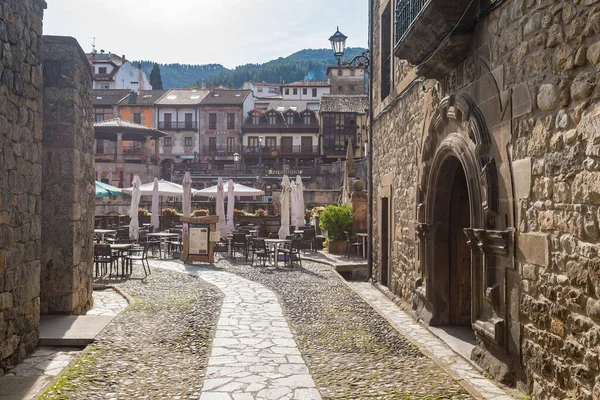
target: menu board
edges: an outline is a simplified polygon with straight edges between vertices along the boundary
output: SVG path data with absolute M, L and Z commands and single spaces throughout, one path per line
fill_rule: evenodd
M 208 226 L 190 224 L 189 229 L 189 254 L 200 254 L 204 255 L 208 254 L 209 246 L 209 236 L 210 230 Z

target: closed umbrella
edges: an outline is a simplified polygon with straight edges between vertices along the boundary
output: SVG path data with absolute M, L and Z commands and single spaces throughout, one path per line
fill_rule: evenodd
M 182 204 L 183 212 L 183 217 L 190 217 L 191 211 L 191 188 L 192 180 L 189 172 L 186 172 L 183 179 L 183 206 Z
M 138 208 L 141 196 L 141 193 L 139 189 L 141 185 L 141 181 L 138 175 L 135 175 L 133 183 L 133 188 L 131 204 L 129 214 L 130 218 L 129 231 L 129 237 L 134 240 L 138 240 L 139 236 Z
M 110 168 L 108 174 L 108 182 L 111 186 L 112 184 L 112 168 Z
M 297 212 L 297 206 L 296 201 L 297 203 L 296 190 L 296 183 L 293 179 L 290 182 L 290 201 L 291 205 L 290 209 L 291 217 L 291 224 L 292 226 L 296 225 L 296 220 L 297 220 L 296 216 Z
M 282 190 L 280 202 L 281 202 L 281 226 L 279 232 L 279 238 L 284 239 L 289 236 L 290 212 L 290 194 L 291 188 L 289 179 L 287 175 L 284 175 L 282 182 Z
M 227 234 L 227 229 L 225 216 L 224 199 L 224 185 L 221 177 L 219 177 L 217 185 L 216 204 L 216 213 L 220 220 L 217 222 L 216 229 L 220 234 L 222 238 L 226 238 Z
M 101 181 L 101 175 L 102 171 L 101 166 L 97 165 L 99 166 L 96 166 L 96 181 Z
M 155 232 L 159 230 L 159 203 L 160 199 L 159 190 L 159 182 L 158 178 L 155 178 L 154 181 L 152 195 L 151 218 L 151 223 Z
M 297 175 L 296 179 L 295 192 L 294 192 L 296 199 L 295 203 L 296 207 L 296 221 L 294 224 L 298 227 L 305 225 L 305 206 L 303 190 L 303 184 L 301 176 Z
M 227 218 L 227 232 L 233 232 L 235 228 L 233 219 L 234 215 L 234 205 L 235 201 L 234 188 L 234 182 L 230 179 L 227 184 L 228 186 L 228 195 Z

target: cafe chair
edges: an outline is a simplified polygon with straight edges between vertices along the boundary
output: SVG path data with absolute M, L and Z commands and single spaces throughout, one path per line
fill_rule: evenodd
M 353 241 L 349 232 L 348 231 L 344 231 L 344 232 L 346 239 L 346 257 L 349 258 L 350 256 L 351 249 L 354 248 L 356 249 L 356 254 L 360 254 L 359 253 L 362 249 L 362 242 L 355 239 L 354 241 Z
M 150 246 L 148 241 L 141 246 L 137 246 L 129 250 L 127 256 L 125 257 L 126 263 L 130 268 L 132 273 L 133 267 L 133 261 L 141 261 L 144 271 L 146 277 L 151 273 L 150 266 L 148 260 L 148 251 Z
M 316 244 L 316 238 L 315 231 L 312 229 L 305 229 L 302 234 L 302 240 L 301 238 L 302 248 L 305 252 L 307 248 L 315 252 L 317 247 Z
M 262 260 L 262 265 L 265 266 L 267 261 L 270 257 L 270 253 L 265 243 L 264 239 L 255 238 L 253 241 L 253 249 L 251 262 L 251 266 L 253 266 L 255 257 Z
M 110 265 L 110 270 L 112 275 L 112 270 L 115 259 L 112 252 L 110 245 L 104 244 L 96 244 L 94 247 L 94 260 L 96 272 L 96 276 L 104 275 L 107 271 L 107 266 Z
M 235 256 L 236 249 L 242 251 L 245 257 L 246 262 L 248 258 L 248 246 L 247 244 L 246 233 L 234 232 L 233 235 L 231 244 L 232 248 L 231 250 L 232 252 L 232 256 Z
M 302 267 L 301 260 L 301 250 L 303 246 L 302 239 L 296 238 L 292 239 L 290 243 L 284 243 L 283 247 L 278 250 L 279 261 L 283 261 L 285 265 L 289 264 L 290 268 L 294 266 L 294 262 L 297 262 L 300 267 Z

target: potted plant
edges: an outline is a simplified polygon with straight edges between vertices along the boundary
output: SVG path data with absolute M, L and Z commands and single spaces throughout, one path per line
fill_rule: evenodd
M 209 215 L 209 210 L 207 209 L 195 209 L 191 214 L 192 217 L 207 216 Z
M 264 216 L 268 215 L 268 211 L 262 208 L 258 208 L 255 212 L 255 215 L 258 216 Z
M 316 234 L 320 235 L 321 233 L 320 222 L 320 214 L 324 211 L 325 207 L 321 206 L 314 206 L 312 210 L 312 215 L 316 232 Z
M 353 217 L 352 212 L 352 207 L 346 204 L 340 206 L 336 205 L 328 205 L 320 214 L 320 227 L 328 232 L 329 252 L 332 254 L 344 254 L 346 250 L 346 239 L 343 231 L 347 231 L 351 230 Z
M 143 208 L 139 208 L 138 211 L 138 217 L 147 217 L 151 216 L 151 214 L 147 209 Z
M 234 209 L 234 217 L 241 217 L 243 215 L 243 211 L 242 210 Z

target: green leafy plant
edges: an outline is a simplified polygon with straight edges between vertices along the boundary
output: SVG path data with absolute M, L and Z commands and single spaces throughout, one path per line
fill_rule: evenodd
M 138 217 L 152 216 L 151 215 L 151 214 L 148 210 L 143 208 L 139 208 L 138 211 Z
M 317 206 L 312 209 L 312 216 L 314 217 L 318 217 L 325 209 L 325 207 L 321 206 Z
M 172 208 L 163 208 L 162 211 L 162 215 L 165 216 L 182 216 L 182 214 L 178 213 L 176 209 Z
M 192 217 L 205 216 L 209 215 L 209 210 L 207 209 L 195 209 L 191 214 Z
M 257 208 L 259 209 L 255 210 L 255 215 L 258 216 L 264 216 L 268 215 L 268 211 L 262 208 Z
M 353 218 L 351 206 L 345 204 L 341 206 L 335 205 L 329 205 L 320 213 L 320 228 L 327 230 L 330 240 L 340 240 L 344 239 L 344 231 L 348 231 L 351 229 Z

